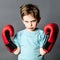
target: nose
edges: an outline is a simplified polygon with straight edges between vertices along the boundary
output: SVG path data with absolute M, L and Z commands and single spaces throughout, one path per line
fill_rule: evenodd
M 32 26 L 32 22 L 29 22 L 29 26 Z

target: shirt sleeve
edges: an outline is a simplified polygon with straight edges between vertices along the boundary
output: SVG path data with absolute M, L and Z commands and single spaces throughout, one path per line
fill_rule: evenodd
M 46 35 L 42 30 L 40 33 L 39 39 L 40 37 L 39 43 L 40 41 L 40 48 L 42 48 L 44 46 L 48 39 L 48 35 Z
M 20 48 L 20 35 L 16 34 L 14 37 L 14 42 L 16 45 L 16 46 Z

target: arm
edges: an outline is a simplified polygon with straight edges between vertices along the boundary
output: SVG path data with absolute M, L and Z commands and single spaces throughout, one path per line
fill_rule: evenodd
M 43 47 L 43 50 L 47 53 L 51 51 L 56 41 L 58 34 L 59 30 L 58 25 L 54 23 L 49 23 L 51 24 L 47 24 L 44 28 L 44 31 L 46 35 L 49 35 L 49 37 L 47 41 Z
M 47 36 L 48 34 L 48 39 L 47 40 L 43 46 L 43 47 L 40 48 L 40 54 L 43 55 L 44 55 L 51 51 L 57 38 L 57 37 L 59 30 L 58 25 L 54 23 L 49 23 L 51 24 L 48 24 L 44 27 L 44 31 Z
M 47 52 L 45 52 L 43 48 L 40 48 L 40 54 L 43 55 L 47 54 Z
M 16 55 L 18 55 L 20 51 L 20 48 L 17 48 L 16 51 L 12 52 Z

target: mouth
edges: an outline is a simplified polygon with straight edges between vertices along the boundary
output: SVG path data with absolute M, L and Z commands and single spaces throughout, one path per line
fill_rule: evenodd
M 32 27 L 33 28 L 28 28 L 29 31 L 34 31 L 36 30 Z
M 28 29 L 34 29 L 32 28 L 34 27 L 30 28 Z

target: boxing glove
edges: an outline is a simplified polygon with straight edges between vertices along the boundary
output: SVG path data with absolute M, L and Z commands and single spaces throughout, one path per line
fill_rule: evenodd
M 12 25 L 6 25 L 2 30 L 2 35 L 3 41 L 8 50 L 9 51 L 13 53 L 17 48 L 17 46 L 12 42 L 11 37 L 13 37 L 14 33 L 14 27 L 13 29 Z
M 53 46 L 54 46 L 54 44 L 56 41 L 58 34 L 59 30 L 58 25 L 54 23 L 49 23 L 51 24 L 47 24 L 44 28 L 44 31 L 46 35 L 49 35 L 48 39 L 44 46 L 43 47 L 44 51 L 46 52 L 50 52 L 51 51 Z

